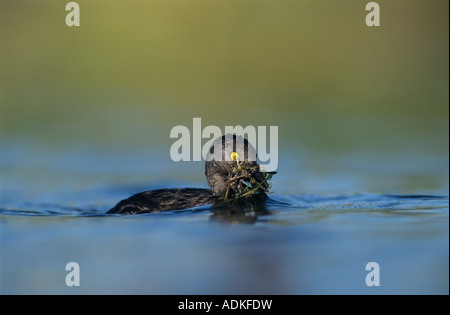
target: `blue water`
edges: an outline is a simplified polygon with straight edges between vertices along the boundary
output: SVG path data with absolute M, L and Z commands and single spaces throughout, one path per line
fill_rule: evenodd
M 42 211 L 1 209 L 2 293 L 118 293 L 187 294 L 323 294 L 331 293 L 406 294 L 436 294 L 448 292 L 448 197 L 360 194 L 358 195 L 285 197 L 273 196 L 264 208 L 225 210 L 215 210 L 208 206 L 186 210 L 134 216 L 108 216 L 95 209 L 70 208 L 59 205 L 42 204 L 34 206 Z M 81 287 L 66 287 L 64 264 L 74 260 L 80 265 Z M 365 283 L 365 265 L 373 260 L 380 265 L 381 287 L 368 287 Z
M 158 161 L 168 160 L 146 152 L 114 154 L 85 149 L 59 150 L 39 149 L 31 144 L 23 145 L 10 144 L 3 147 L 0 207 L 0 292 L 4 294 L 134 294 L 449 294 L 449 201 L 446 193 L 448 177 L 441 170 L 443 158 L 432 156 L 406 160 L 392 155 L 391 164 L 370 168 L 376 159 L 363 159 L 356 154 L 350 162 L 348 155 L 333 158 L 333 168 L 323 160 L 307 158 L 312 155 L 306 151 L 281 156 L 301 156 L 303 160 L 284 158 L 273 181 L 273 194 L 265 205 L 252 208 L 226 209 L 207 206 L 179 211 L 131 216 L 104 215 L 106 211 L 120 200 L 143 190 L 167 187 L 206 187 L 202 164 L 149 163 L 148 157 Z M 77 262 L 80 267 L 80 287 L 70 287 L 65 284 L 67 262 Z M 366 265 L 376 261 L 380 267 L 380 287 L 366 286 Z

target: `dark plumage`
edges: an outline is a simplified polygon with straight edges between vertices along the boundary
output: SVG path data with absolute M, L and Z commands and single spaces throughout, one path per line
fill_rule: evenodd
M 117 205 L 107 212 L 109 214 L 135 214 L 166 211 L 180 209 L 185 209 L 213 203 L 217 200 L 216 196 L 212 195 L 211 191 L 207 189 L 191 188 L 185 188 L 181 189 L 161 189 L 143 192 L 132 196 L 127 199 L 120 201 Z
M 262 187 L 264 187 L 264 192 L 260 195 L 252 197 L 247 201 L 260 202 L 265 200 L 269 191 L 269 187 L 262 174 L 256 161 L 256 151 L 250 143 L 244 138 L 234 135 L 227 135 L 216 139 L 212 145 L 206 158 L 205 167 L 205 174 L 211 190 L 194 188 L 172 189 L 161 189 L 139 193 L 119 202 L 117 205 L 107 212 L 107 214 L 136 214 L 186 209 L 209 204 L 222 204 L 229 200 L 224 200 L 228 196 L 233 196 L 233 192 L 228 182 L 230 165 L 238 163 L 230 157 L 238 156 L 240 163 L 253 167 L 254 170 L 251 176 L 257 181 L 262 183 Z

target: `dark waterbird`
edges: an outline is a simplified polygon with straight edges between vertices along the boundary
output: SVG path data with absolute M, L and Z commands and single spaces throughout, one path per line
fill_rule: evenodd
M 217 206 L 256 205 L 266 202 L 270 189 L 269 181 L 275 172 L 266 173 L 261 171 L 258 163 L 250 157 L 256 157 L 256 150 L 244 137 L 227 135 L 216 139 L 210 148 L 205 163 L 205 173 L 210 189 L 192 188 L 181 188 L 163 189 L 141 192 L 121 201 L 106 214 L 138 214 L 186 209 L 211 204 Z M 214 150 L 219 147 L 223 150 Z

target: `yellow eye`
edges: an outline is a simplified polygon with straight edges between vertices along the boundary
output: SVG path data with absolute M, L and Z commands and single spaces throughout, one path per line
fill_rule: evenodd
M 236 152 L 232 152 L 230 155 L 231 159 L 234 161 L 238 161 L 239 159 L 239 154 Z

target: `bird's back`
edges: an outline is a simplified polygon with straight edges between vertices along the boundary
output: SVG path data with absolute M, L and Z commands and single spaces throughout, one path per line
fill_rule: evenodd
M 191 188 L 176 188 L 172 189 L 160 189 L 139 193 L 121 201 L 106 213 L 109 214 L 136 214 L 157 212 L 186 209 L 209 204 L 213 204 L 217 198 L 213 195 L 209 189 Z

